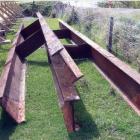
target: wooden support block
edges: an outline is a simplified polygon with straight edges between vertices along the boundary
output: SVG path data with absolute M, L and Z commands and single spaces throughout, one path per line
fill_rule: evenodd
M 23 41 L 21 36 L 20 33 L 20 32 L 23 27 L 23 24 L 20 28 L 18 33 L 17 34 L 15 41 L 13 42 L 13 46 L 10 50 L 8 54 L 8 57 L 4 67 L 4 69 L 0 78 L 0 98 L 2 98 L 2 106 L 17 123 L 21 123 L 21 122 L 25 121 L 25 77 L 26 65 L 24 61 L 21 61 L 15 52 L 15 48 L 17 44 L 21 43 Z

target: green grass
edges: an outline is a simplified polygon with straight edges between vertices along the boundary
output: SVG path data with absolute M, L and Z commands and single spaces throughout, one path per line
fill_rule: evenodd
M 80 124 L 81 128 L 79 132 L 68 134 L 65 127 L 63 120 L 63 116 L 60 109 L 58 105 L 57 95 L 54 86 L 52 76 L 48 63 L 46 53 L 43 48 L 39 49 L 29 57 L 27 59 L 28 67 L 26 83 L 27 88 L 26 99 L 26 122 L 20 125 L 16 125 L 9 117 L 5 112 L 1 111 L 0 128 L 0 140 L 59 140 L 94 140 L 98 139 L 103 140 L 140 140 L 140 118 L 135 113 L 123 100 L 116 92 L 117 91 L 113 91 L 109 84 L 99 73 L 96 69 L 94 65 L 89 60 L 75 61 L 85 76 L 77 83 L 76 87 L 80 94 L 81 100 L 75 104 L 75 108 L 77 121 Z M 47 19 L 48 22 L 52 29 L 58 29 L 58 21 L 55 19 Z M 26 19 L 24 21 L 27 26 L 29 24 L 36 19 Z M 2 57 L 4 62 L 7 51 Z M 66 40 L 62 40 L 63 43 L 68 43 Z M 9 48 L 9 46 L 6 46 L 5 49 Z M 2 62 L 1 66 L 1 68 L 3 64 Z

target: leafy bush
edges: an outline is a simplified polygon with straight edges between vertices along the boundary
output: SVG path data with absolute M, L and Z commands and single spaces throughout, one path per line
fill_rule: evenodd
M 80 22 L 79 19 L 78 13 L 75 11 L 74 7 L 73 7 L 70 15 L 67 20 L 67 23 L 71 25 L 74 24 L 78 24 Z
M 109 8 L 111 6 L 113 8 L 137 8 L 135 9 L 140 8 L 140 1 L 111 1 L 111 3 L 107 2 L 103 1 L 105 2 L 98 2 L 98 6 L 100 7 Z
M 35 16 L 37 11 L 40 11 L 43 16 L 58 16 L 59 13 L 63 13 L 61 12 L 65 6 L 66 5 L 61 2 L 55 1 L 46 1 L 42 2 L 44 1 L 40 2 L 34 1 L 33 2 L 25 3 L 21 4 L 21 6 L 23 9 L 23 14 L 26 16 Z
M 116 20 L 116 26 L 114 27 L 114 31 L 113 42 L 114 48 L 113 48 L 116 54 L 118 55 L 118 53 L 122 55 L 125 60 L 130 63 L 132 63 L 136 61 L 138 56 L 140 52 L 140 46 L 139 48 L 140 40 L 139 42 L 140 38 L 140 25 L 135 21 L 129 18 L 125 18 L 121 19 L 120 18 L 117 22 Z

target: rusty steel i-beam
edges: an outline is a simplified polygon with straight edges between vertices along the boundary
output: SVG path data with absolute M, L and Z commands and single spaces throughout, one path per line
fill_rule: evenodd
M 82 34 L 77 31 L 76 31 L 66 23 L 60 20 L 59 19 L 59 24 L 61 29 L 65 29 L 69 31 L 70 32 L 69 39 L 73 41 L 79 47 L 82 45 L 80 44 L 85 44 L 85 45 L 87 49 L 86 53 L 90 54 L 88 56 L 88 57 L 92 62 L 96 64 L 97 68 L 102 75 L 116 88 L 127 103 L 136 111 L 139 116 L 140 114 L 140 74 L 129 66 L 120 60 L 112 54 L 107 51 L 99 46 L 99 45 L 92 41 L 88 38 Z M 77 52 L 76 51 L 77 55 L 82 55 Z M 76 57 L 72 55 L 70 55 L 73 57 Z M 75 48 L 70 48 L 73 49 Z
M 0 82 L 0 96 L 2 101 L 2 105 L 11 116 L 18 122 L 22 122 L 25 118 L 25 114 L 24 97 L 23 99 L 25 93 L 21 92 L 21 86 L 24 90 L 25 83 L 19 77 L 25 78 L 25 73 L 24 66 L 25 58 L 27 57 L 43 45 L 44 45 L 47 53 L 49 63 L 51 68 L 58 97 L 60 106 L 63 113 L 64 121 L 68 132 L 72 132 L 77 129 L 77 125 L 75 121 L 74 110 L 73 106 L 76 101 L 81 100 L 74 86 L 75 82 L 79 80 L 83 75 L 80 70 L 75 63 L 73 59 L 79 59 L 88 58 L 91 62 L 95 64 L 100 73 L 117 89 L 128 104 L 140 115 L 140 74 L 123 62 L 107 51 L 102 48 L 97 44 L 86 37 L 77 31 L 76 31 L 66 23 L 60 20 L 59 21 L 60 30 L 51 30 L 43 17 L 39 12 L 37 15 L 38 19 L 30 25 L 20 30 L 17 38 L 14 44 L 14 48 L 12 48 L 9 54 L 8 60 L 5 66 L 5 69 L 1 77 Z M 60 39 L 65 38 L 71 40 L 72 43 L 67 45 L 63 45 L 60 41 Z M 22 107 L 22 112 L 20 112 L 20 107 Z M 17 90 L 14 90 L 16 85 Z M 23 71 L 20 70 L 23 69 Z M 11 74 L 14 73 L 14 75 Z

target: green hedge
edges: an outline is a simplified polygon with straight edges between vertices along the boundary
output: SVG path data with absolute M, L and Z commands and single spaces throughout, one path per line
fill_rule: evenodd
M 132 8 L 139 9 L 140 7 L 140 1 L 113 1 L 110 3 L 108 2 L 98 2 L 98 6 L 100 7 L 109 8 L 110 4 L 111 4 L 112 8 Z
M 33 2 L 25 3 L 21 4 L 21 6 L 23 9 L 23 14 L 26 16 L 36 16 L 35 12 L 36 13 L 38 11 L 40 11 L 43 16 L 51 16 L 55 17 L 55 14 L 57 14 L 57 12 L 54 12 L 56 8 L 56 7 L 60 7 L 60 8 L 64 6 L 65 5 L 61 2 L 56 1 L 36 2 L 35 1 Z

